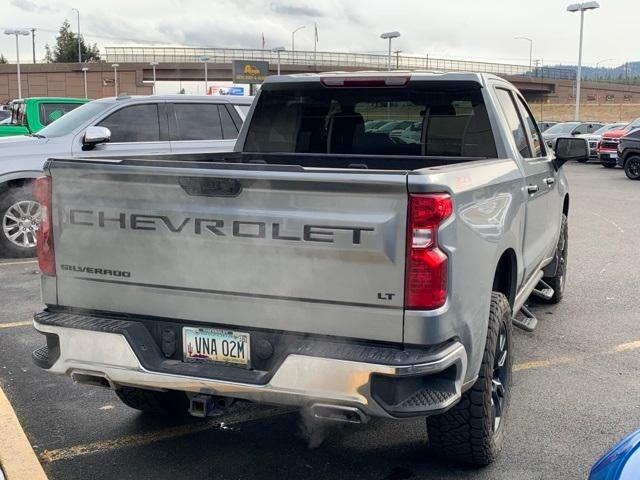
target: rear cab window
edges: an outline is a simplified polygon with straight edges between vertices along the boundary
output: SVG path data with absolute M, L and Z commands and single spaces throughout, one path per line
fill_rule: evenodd
M 63 116 L 65 114 L 82 105 L 78 103 L 41 103 L 39 106 L 39 118 L 41 125 L 46 126 Z
M 480 85 L 476 82 L 458 81 L 414 80 L 401 87 L 365 88 L 351 87 L 341 88 L 326 87 L 319 83 L 276 83 L 263 86 L 247 131 L 243 152 L 319 154 L 428 157 L 447 158 L 458 161 L 497 157 L 495 141 L 488 117 Z

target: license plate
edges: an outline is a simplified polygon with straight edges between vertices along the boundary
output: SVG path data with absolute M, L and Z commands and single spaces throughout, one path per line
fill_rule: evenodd
M 183 358 L 185 362 L 206 362 L 230 364 L 247 367 L 249 366 L 250 352 L 250 334 L 220 329 L 183 327 Z
M 617 153 L 612 153 L 611 155 L 610 153 L 610 158 L 613 159 L 617 159 Z

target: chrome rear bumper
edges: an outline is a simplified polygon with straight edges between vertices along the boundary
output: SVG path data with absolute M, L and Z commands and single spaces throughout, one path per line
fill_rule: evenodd
M 34 326 L 40 333 L 56 335 L 58 343 L 57 357 L 48 370 L 53 373 L 77 377 L 87 376 L 100 377 L 112 388 L 127 386 L 151 389 L 172 390 L 231 397 L 270 404 L 305 407 L 318 403 L 357 408 L 367 415 L 383 417 L 402 417 L 442 413 L 460 400 L 467 365 L 467 356 L 464 346 L 457 342 L 451 343 L 433 355 L 428 362 L 403 365 L 391 365 L 296 354 L 289 354 L 266 384 L 252 384 L 151 371 L 143 367 L 125 336 L 121 334 L 39 323 L 36 316 Z M 426 387 L 415 396 L 401 400 L 406 412 L 402 412 L 402 407 L 385 405 L 384 397 L 372 392 L 372 377 L 383 378 L 388 386 L 388 379 L 413 378 L 419 377 L 427 379 L 446 371 L 446 379 L 438 378 L 435 384 L 439 387 L 434 391 Z

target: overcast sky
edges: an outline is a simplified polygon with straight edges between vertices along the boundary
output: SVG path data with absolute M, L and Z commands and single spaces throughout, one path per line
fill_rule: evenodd
M 313 49 L 313 25 L 317 22 L 319 37 L 318 50 L 384 53 L 387 45 L 378 37 L 382 31 L 399 30 L 403 36 L 393 42 L 403 53 L 436 57 L 528 64 L 528 42 L 514 39 L 517 35 L 533 38 L 533 59 L 542 58 L 545 64 L 577 63 L 579 15 L 566 12 L 568 0 L 208 0 L 0 0 L 0 27 L 36 27 L 36 53 L 38 60 L 43 57 L 44 43 L 54 43 L 56 31 L 66 17 L 76 30 L 76 15 L 72 7 L 81 9 L 81 31 L 86 40 L 102 47 L 113 45 L 187 45 L 217 47 L 261 48 L 261 36 L 264 31 L 268 49 L 279 44 L 291 48 L 291 30 L 303 24 L 307 27 L 296 34 L 296 49 Z M 640 18 L 640 0 L 600 0 L 601 8 L 587 13 L 585 20 L 584 65 L 593 65 L 600 60 L 613 59 L 600 65 L 612 66 L 640 59 L 640 40 L 637 31 Z M 10 59 L 15 59 L 15 43 L 11 36 L 0 35 L 0 52 Z M 31 38 L 24 37 L 20 40 L 22 59 L 31 60 Z

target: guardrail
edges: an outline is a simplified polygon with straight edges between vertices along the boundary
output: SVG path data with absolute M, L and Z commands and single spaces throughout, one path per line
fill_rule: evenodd
M 230 63 L 234 60 L 262 60 L 274 65 L 278 63 L 278 54 L 270 50 L 218 48 L 172 47 L 105 47 L 107 63 L 145 63 L 154 61 L 162 63 L 199 63 L 202 57 L 208 57 L 210 63 Z M 397 55 L 392 57 L 391 65 L 393 69 L 410 70 L 462 71 L 488 73 L 512 76 L 531 76 L 555 79 L 576 79 L 576 72 L 571 69 L 544 67 L 531 69 L 527 66 L 509 64 L 443 59 L 439 58 Z M 282 65 L 295 65 L 309 67 L 320 67 L 324 70 L 343 67 L 383 70 L 388 69 L 388 56 L 384 55 L 353 53 L 300 51 L 280 51 L 280 61 Z

